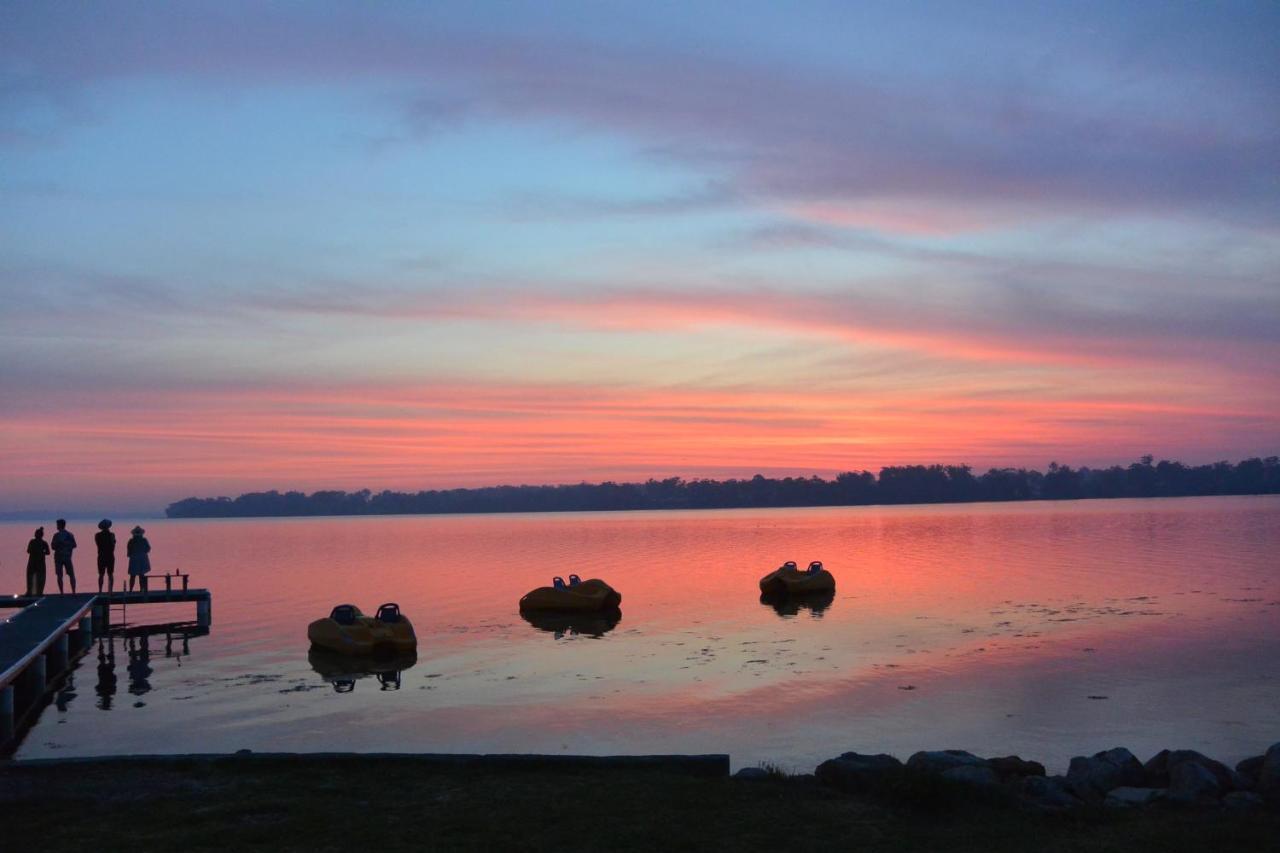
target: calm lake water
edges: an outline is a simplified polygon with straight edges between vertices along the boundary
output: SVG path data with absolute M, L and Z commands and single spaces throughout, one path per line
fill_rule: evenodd
M 729 752 L 736 767 L 765 761 L 803 772 L 846 749 L 907 755 L 921 748 L 966 748 L 982 754 L 1022 753 L 1063 771 L 1070 756 L 1124 744 L 1144 758 L 1163 747 L 1191 747 L 1233 762 L 1280 739 L 1280 497 L 1252 497 L 975 505 L 668 512 L 146 522 L 156 572 L 179 567 L 213 592 L 213 626 L 208 636 L 120 636 L 100 641 L 26 737 L 17 757 L 212 751 L 409 751 L 589 753 Z M 305 625 L 345 601 L 371 611 L 383 601 L 398 601 L 420 634 L 417 660 L 399 676 L 347 678 L 309 655 Z M 618 624 L 532 625 L 517 613 L 517 600 L 529 589 L 570 573 L 606 579 L 624 595 Z M 835 598 L 824 608 L 776 609 L 758 600 L 757 579 L 786 559 L 823 560 L 838 580 Z M 0 523 L 0 556 L 5 586 L 18 588 L 30 523 Z M 194 605 L 130 607 L 125 618 L 133 625 L 194 618 Z M 75 523 L 82 587 L 93 584 L 91 522 Z

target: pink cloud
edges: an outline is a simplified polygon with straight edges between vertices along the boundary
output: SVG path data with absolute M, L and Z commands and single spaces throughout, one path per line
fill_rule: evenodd
M 75 492 L 78 500 L 165 502 L 192 494 L 231 494 L 265 488 L 419 488 L 510 483 L 645 478 L 649 476 L 748 476 L 756 472 L 830 475 L 842 470 L 910 462 L 965 461 L 981 466 L 1014 463 L 1043 465 L 1051 458 L 1079 463 L 1127 458 L 1152 449 L 1193 459 L 1207 448 L 1249 447 L 1263 430 L 1280 435 L 1280 412 L 1246 408 L 1221 409 L 1209 401 L 1163 403 L 1157 395 L 1129 400 L 1081 393 L 984 401 L 937 391 L 886 390 L 871 397 L 828 391 L 634 388 L 574 385 L 432 383 L 285 388 L 197 389 L 161 395 L 69 392 L 57 421 L 20 399 L 0 434 L 11 451 L 0 456 L 9 506 L 40 506 Z
M 942 201 L 881 198 L 855 202 L 835 201 L 811 201 L 785 205 L 785 212 L 796 219 L 813 224 L 872 231 L 916 237 L 950 237 L 981 230 L 1016 219 L 1014 213 L 998 214 L 992 205 L 977 209 L 972 206 L 957 207 Z

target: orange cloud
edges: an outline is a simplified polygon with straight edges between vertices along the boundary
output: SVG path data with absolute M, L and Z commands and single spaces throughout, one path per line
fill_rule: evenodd
M 1205 402 L 1141 399 L 1022 397 L 995 400 L 945 394 L 888 393 L 865 399 L 836 392 L 456 384 L 418 386 L 188 391 L 156 397 L 81 394 L 53 421 L 42 413 L 6 419 L 4 444 L 25 450 L 1 457 L 11 493 L 29 506 L 69 492 L 104 500 L 151 497 L 157 504 L 191 494 L 231 494 L 263 488 L 420 488 L 508 483 L 644 478 L 650 476 L 722 476 L 764 473 L 820 474 L 899 463 L 949 461 L 988 465 L 1015 463 L 1042 465 L 1052 458 L 1075 463 L 1126 458 L 1151 449 L 1192 457 L 1199 446 L 1248 446 L 1260 425 L 1280 435 L 1280 413 L 1244 407 L 1225 408 Z

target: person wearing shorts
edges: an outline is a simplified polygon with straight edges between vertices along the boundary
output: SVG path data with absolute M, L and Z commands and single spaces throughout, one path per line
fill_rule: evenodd
M 60 595 L 64 592 L 63 581 L 64 570 L 69 580 L 72 594 L 76 593 L 76 582 L 72 560 L 72 552 L 77 546 L 74 535 L 66 529 L 66 519 L 57 519 L 56 524 L 57 530 L 50 540 L 50 545 L 53 554 L 55 572 Z

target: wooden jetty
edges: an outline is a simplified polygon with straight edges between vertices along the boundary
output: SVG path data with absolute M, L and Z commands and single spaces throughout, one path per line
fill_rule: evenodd
M 20 612 L 0 624 L 0 754 L 6 753 L 27 716 L 40 708 L 49 689 L 89 647 L 94 635 L 107 631 L 110 625 L 110 607 L 160 603 L 194 602 L 197 610 L 196 626 L 206 632 L 211 622 L 211 593 L 204 589 L 188 589 L 185 575 L 180 589 L 174 589 L 171 581 L 166 583 L 166 589 L 36 596 L 0 596 L 0 608 L 21 608 Z
M 111 606 L 122 605 L 126 606 L 154 603 L 179 603 L 188 602 L 196 604 L 196 623 L 207 628 L 211 623 L 211 593 L 206 589 L 188 589 L 184 588 L 140 591 L 119 591 L 89 594 L 93 601 L 95 631 L 102 630 L 109 624 L 108 613 Z M 74 596 L 51 595 L 37 596 L 14 595 L 10 596 L 0 596 L 0 608 L 27 608 L 44 599 L 69 598 Z

